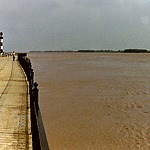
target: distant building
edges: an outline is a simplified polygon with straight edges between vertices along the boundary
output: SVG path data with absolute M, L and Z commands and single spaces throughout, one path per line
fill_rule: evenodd
M 3 34 L 4 33 L 0 32 L 0 53 L 3 53 Z

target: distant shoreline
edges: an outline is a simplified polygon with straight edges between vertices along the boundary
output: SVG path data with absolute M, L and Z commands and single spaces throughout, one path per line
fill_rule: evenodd
M 29 51 L 32 52 L 87 52 L 85 53 L 91 52 L 89 53 L 93 52 L 106 53 L 150 53 L 150 50 L 144 49 L 126 49 L 124 50 L 116 50 L 118 51 L 112 50 L 57 50 L 43 51 Z

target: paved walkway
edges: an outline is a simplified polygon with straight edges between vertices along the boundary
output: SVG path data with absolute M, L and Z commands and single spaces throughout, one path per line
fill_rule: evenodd
M 0 150 L 19 150 L 23 149 L 24 150 L 32 149 L 32 140 L 31 131 L 30 126 L 31 128 L 30 115 L 30 109 L 29 98 L 28 85 L 23 71 L 18 61 L 12 61 L 12 58 L 0 57 Z

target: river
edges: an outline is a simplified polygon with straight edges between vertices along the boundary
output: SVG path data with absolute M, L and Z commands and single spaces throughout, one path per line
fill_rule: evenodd
M 35 81 L 38 81 L 40 92 L 40 106 L 47 137 L 49 145 L 51 150 L 150 150 L 150 54 L 136 54 L 114 53 L 88 53 L 66 52 L 31 52 L 27 54 L 31 60 L 35 74 Z

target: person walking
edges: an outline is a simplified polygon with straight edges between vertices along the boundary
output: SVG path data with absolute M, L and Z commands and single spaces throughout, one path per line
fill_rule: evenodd
M 13 57 L 13 61 L 15 61 L 15 52 L 13 50 L 12 57 Z

